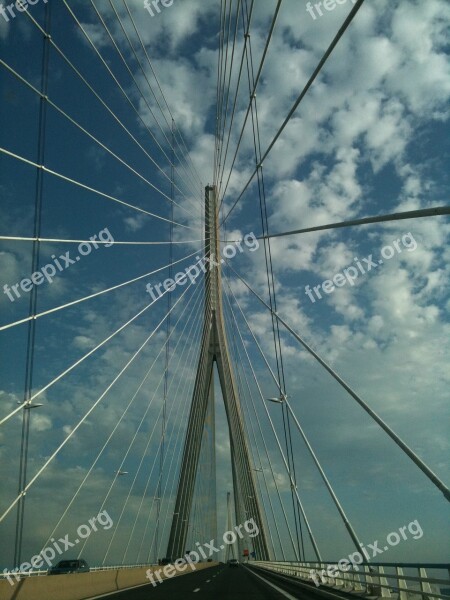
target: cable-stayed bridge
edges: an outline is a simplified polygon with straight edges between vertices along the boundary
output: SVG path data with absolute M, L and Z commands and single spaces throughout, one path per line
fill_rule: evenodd
M 304 103 L 325 78 L 332 58 L 367 14 L 364 0 L 354 1 L 286 109 L 268 115 L 266 75 L 280 46 L 277 32 L 287 26 L 283 16 L 299 9 L 281 0 L 264 7 L 254 0 L 220 0 L 203 19 L 204 55 L 186 47 L 210 75 L 216 89 L 197 89 L 200 79 L 185 84 L 196 95 L 213 97 L 202 142 L 196 145 L 194 115 L 186 116 L 176 95 L 182 71 L 168 75 L 160 40 L 143 19 L 175 14 L 177 6 L 112 0 L 83 2 L 42 1 L 0 10 L 6 28 L 0 60 L 4 109 L 1 116 L 2 267 L 2 376 L 0 425 L 4 468 L 0 513 L 2 572 L 0 598 L 184 597 L 191 593 L 217 598 L 332 596 L 346 597 L 441 598 L 448 592 L 448 556 L 440 549 L 450 492 L 443 478 L 443 465 L 407 431 L 395 425 L 408 417 L 409 405 L 403 401 L 403 357 L 398 353 L 387 386 L 358 353 L 375 349 L 367 341 L 355 355 L 355 371 L 362 366 L 376 393 L 340 367 L 338 344 L 327 343 L 338 331 L 343 346 L 350 328 L 330 322 L 324 298 L 394 258 L 417 250 L 412 224 L 446 223 L 450 207 L 444 203 L 390 209 L 367 206 L 347 217 L 328 221 L 301 215 L 291 226 L 274 232 L 271 223 L 277 178 L 267 165 L 277 156 Z M 311 338 L 311 321 L 276 268 L 291 269 L 291 242 L 312 235 L 331 244 L 361 237 L 369 258 L 351 258 L 351 266 L 319 286 L 294 284 L 317 314 L 324 334 Z M 440 394 L 434 379 L 445 380 L 437 359 L 445 353 L 439 340 L 434 372 L 418 374 L 406 369 L 412 385 Z M 378 263 L 369 241 L 384 226 L 394 241 L 383 248 Z M 438 540 L 429 560 L 413 548 L 428 535 Z M 422 414 L 425 429 L 439 428 L 439 416 Z M 436 316 L 429 306 L 419 318 L 422 324 Z M 380 346 L 384 351 L 393 342 L 386 331 Z M 374 332 L 383 317 L 374 315 L 369 320 Z M 417 337 L 406 322 L 405 337 Z M 389 389 L 389 402 L 376 402 Z M 271 102 L 278 92 L 274 85 L 268 94 Z M 267 139 L 266 120 L 274 124 Z

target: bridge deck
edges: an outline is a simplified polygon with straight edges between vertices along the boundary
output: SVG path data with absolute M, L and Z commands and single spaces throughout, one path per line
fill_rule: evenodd
M 312 588 L 310 593 L 298 587 L 295 582 L 291 584 L 283 582 L 275 575 L 261 572 L 241 565 L 237 568 L 231 568 L 224 563 L 204 571 L 197 571 L 187 576 L 166 580 L 155 588 L 151 585 L 143 586 L 133 590 L 124 591 L 101 597 L 105 600 L 156 600 L 160 599 L 183 600 L 195 593 L 195 598 L 201 598 L 219 600 L 273 600 L 290 599 L 317 600 L 318 596 L 316 590 Z

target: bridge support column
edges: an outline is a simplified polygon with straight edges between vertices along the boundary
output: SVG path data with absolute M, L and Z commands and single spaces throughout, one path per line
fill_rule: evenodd
M 241 525 L 253 518 L 260 533 L 252 540 L 258 560 L 269 560 L 269 553 L 263 517 L 257 493 L 254 471 L 251 464 L 248 443 L 234 375 L 229 354 L 222 307 L 221 273 L 217 200 L 215 187 L 207 187 L 205 193 L 205 223 L 206 255 L 204 323 L 201 348 L 183 453 L 175 507 L 169 539 L 167 557 L 177 558 L 183 556 L 185 552 L 196 476 L 203 432 L 213 378 L 213 366 L 217 365 L 220 383 L 229 427 L 236 525 Z M 242 555 L 243 541 L 238 546 Z

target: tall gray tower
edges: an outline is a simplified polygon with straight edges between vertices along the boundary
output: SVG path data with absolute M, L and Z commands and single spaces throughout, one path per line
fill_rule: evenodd
M 219 238 L 218 213 L 216 187 L 208 186 L 205 191 L 205 224 L 206 256 L 209 265 L 205 275 L 205 302 L 202 344 L 194 388 L 183 454 L 175 508 L 168 544 L 167 556 L 174 558 L 182 557 L 186 551 L 186 544 L 199 456 L 205 420 L 209 403 L 214 402 L 213 385 L 213 367 L 216 362 L 229 428 L 236 525 L 244 524 L 247 519 L 253 518 L 259 528 L 259 535 L 252 539 L 256 555 L 259 560 L 269 560 L 269 555 L 265 527 L 258 497 L 254 473 L 250 459 L 249 450 L 239 398 L 229 354 L 223 316 L 221 277 Z M 243 542 L 239 546 L 239 551 L 242 556 Z

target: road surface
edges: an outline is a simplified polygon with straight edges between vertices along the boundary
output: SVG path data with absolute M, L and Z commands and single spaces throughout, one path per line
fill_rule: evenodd
M 253 571 L 241 565 L 235 569 L 223 564 L 217 566 L 166 580 L 154 587 L 150 584 L 137 588 L 102 596 L 103 600 L 109 599 L 114 600 L 185 600 L 189 598 L 196 600 L 206 599 L 219 600 L 281 600 L 302 598 L 302 600 L 308 600 L 309 595 L 302 590 L 298 591 L 289 586 L 289 591 L 276 579 L 267 579 L 266 573 L 262 579 L 260 572 Z

